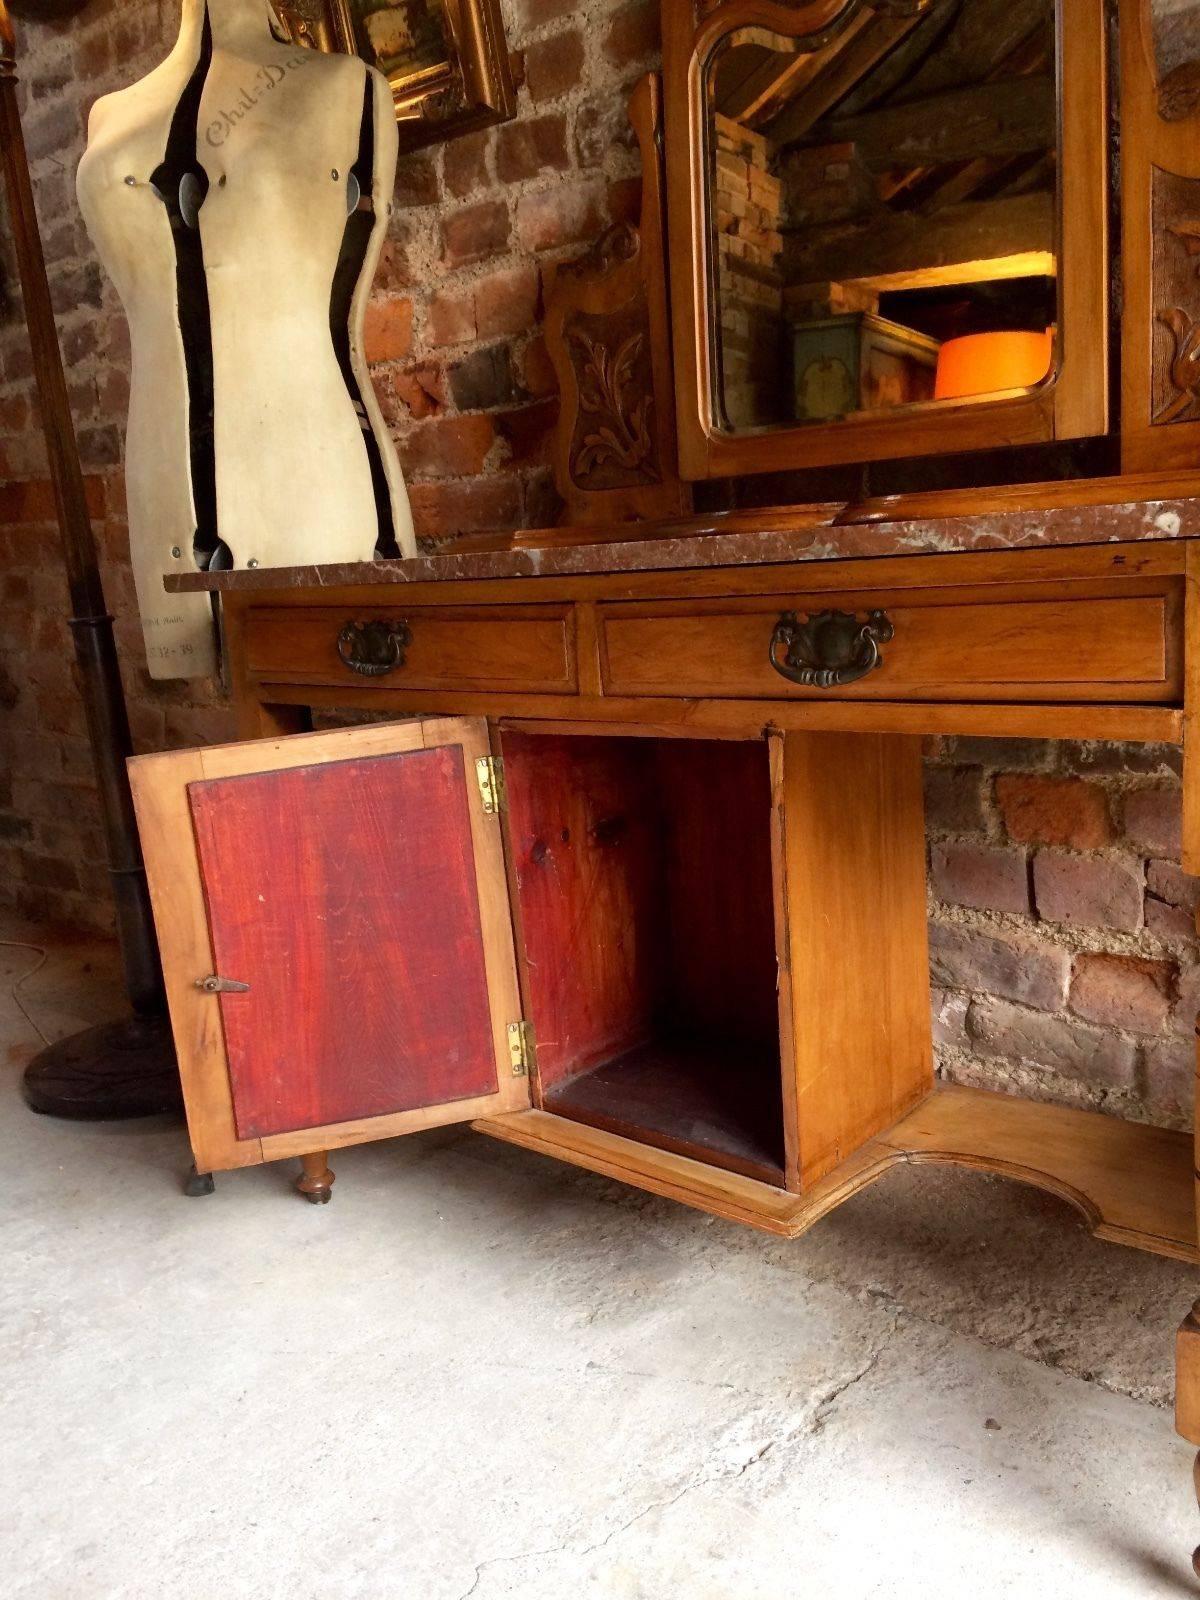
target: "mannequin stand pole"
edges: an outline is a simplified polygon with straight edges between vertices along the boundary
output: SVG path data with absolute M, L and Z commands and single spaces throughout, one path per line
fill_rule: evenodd
M 70 624 L 99 792 L 126 985 L 133 1017 L 96 1027 L 44 1049 L 26 1068 L 24 1096 L 34 1111 L 71 1118 L 93 1120 L 177 1111 L 181 1104 L 178 1075 L 166 1012 L 161 968 L 125 761 L 132 747 L 110 615 L 105 604 L 55 324 L 18 107 L 14 38 L 7 6 L 0 0 L 0 148 L 71 602 Z

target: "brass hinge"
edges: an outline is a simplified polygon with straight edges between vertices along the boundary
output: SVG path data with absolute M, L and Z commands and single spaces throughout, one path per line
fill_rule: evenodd
M 485 815 L 496 815 L 503 809 L 505 802 L 504 772 L 502 758 L 494 756 L 487 756 L 476 759 L 477 780 Z
M 536 1058 L 536 1048 L 534 1032 L 532 1024 L 524 1019 L 508 1024 L 507 1030 L 509 1054 L 513 1077 L 527 1076 L 535 1064 Z

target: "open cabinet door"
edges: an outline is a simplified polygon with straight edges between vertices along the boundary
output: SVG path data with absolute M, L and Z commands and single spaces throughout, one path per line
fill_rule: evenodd
M 529 1106 L 525 1064 L 510 1053 L 510 1030 L 521 1018 L 499 819 L 485 810 L 477 763 L 489 757 L 486 725 L 478 720 L 437 718 L 139 757 L 130 767 L 196 1166 L 204 1172 L 324 1150 Z

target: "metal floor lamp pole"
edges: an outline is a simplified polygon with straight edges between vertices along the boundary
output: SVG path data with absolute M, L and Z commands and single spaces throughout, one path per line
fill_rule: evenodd
M 25 1099 L 36 1112 L 87 1120 L 148 1115 L 180 1108 L 179 1080 L 166 1012 L 161 967 L 125 762 L 132 748 L 110 614 L 105 604 L 55 324 L 18 107 L 14 36 L 6 4 L 0 0 L 0 148 L 71 603 L 71 628 L 101 806 L 127 993 L 133 1016 L 91 1028 L 45 1049 L 28 1066 L 24 1080 Z

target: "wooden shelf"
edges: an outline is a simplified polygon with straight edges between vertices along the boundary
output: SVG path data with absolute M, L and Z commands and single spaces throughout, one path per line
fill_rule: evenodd
M 877 1141 L 914 1161 L 947 1161 L 1005 1175 L 1036 1185 L 1073 1204 L 1098 1236 L 1188 1261 L 1198 1261 L 1192 1142 L 1191 1136 L 1088 1112 L 1023 1100 L 993 1092 L 943 1085 Z
M 545 1110 L 781 1187 L 784 1180 L 783 1115 L 777 1047 L 772 1052 L 726 1041 L 714 1042 L 669 1035 L 645 1043 L 611 1061 L 554 1086 L 545 1096 Z
M 772 1233 L 795 1237 L 898 1162 L 946 1161 L 1017 1179 L 1048 1191 L 1073 1205 L 1097 1236 L 1188 1262 L 1200 1262 L 1195 1219 L 1192 1140 L 1189 1135 L 1121 1121 L 1095 1113 L 1026 1101 L 993 1092 L 940 1084 L 917 1109 L 844 1160 L 831 1174 L 800 1195 L 544 1111 L 523 1112 L 474 1123 L 479 1130 L 733 1220 L 750 1223 Z

